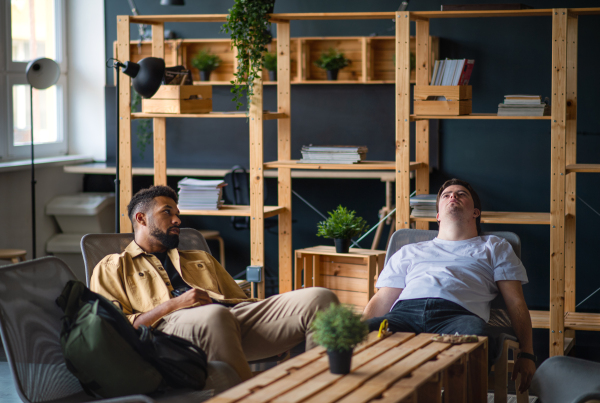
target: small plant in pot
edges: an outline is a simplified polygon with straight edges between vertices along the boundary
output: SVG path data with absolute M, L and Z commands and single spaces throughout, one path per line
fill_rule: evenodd
M 366 339 L 368 332 L 368 328 L 365 322 L 361 321 L 361 316 L 353 311 L 350 306 L 332 303 L 329 308 L 323 311 L 317 312 L 315 318 L 311 324 L 311 329 L 313 332 L 313 341 L 327 349 L 330 365 L 330 372 L 336 374 L 346 374 L 350 373 L 352 355 L 354 347 Z
M 277 57 L 276 53 L 273 53 L 269 52 L 264 54 L 264 60 L 263 64 L 264 68 L 268 70 L 269 78 L 270 81 L 276 81 L 277 79 Z
M 349 65 L 351 61 L 349 59 L 345 58 L 344 54 L 332 48 L 331 48 L 326 52 L 322 53 L 321 55 L 314 63 L 316 66 L 327 71 L 327 80 L 337 80 L 339 70 Z
M 202 49 L 192 59 L 191 63 L 193 67 L 198 69 L 200 72 L 200 81 L 209 81 L 211 72 L 220 66 L 221 60 L 218 56 L 210 53 L 210 51 Z
M 340 205 L 332 212 L 328 212 L 330 217 L 323 221 L 318 223 L 318 229 L 317 236 L 334 239 L 337 253 L 348 253 L 352 238 L 359 235 L 369 228 L 367 224 L 363 218 L 355 216 L 355 211 L 350 211 L 346 208 Z

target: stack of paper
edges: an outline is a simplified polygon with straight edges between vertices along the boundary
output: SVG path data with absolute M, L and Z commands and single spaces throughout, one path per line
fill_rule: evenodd
M 303 146 L 301 151 L 303 156 L 299 163 L 332 164 L 355 164 L 365 159 L 368 150 L 366 146 L 347 146 L 343 145 L 323 146 L 316 146 L 311 145 L 307 146 Z
M 185 178 L 178 182 L 179 194 L 179 210 L 216 210 L 220 208 L 223 203 L 222 196 L 222 188 L 227 184 L 222 180 L 204 180 L 189 178 Z
M 436 217 L 436 204 L 437 194 L 420 194 L 410 198 L 410 207 L 413 209 L 411 214 L 415 217 Z
M 543 102 L 540 95 L 506 95 L 504 102 L 498 105 L 498 116 L 546 116 L 550 115 L 550 108 L 547 102 L 548 98 Z

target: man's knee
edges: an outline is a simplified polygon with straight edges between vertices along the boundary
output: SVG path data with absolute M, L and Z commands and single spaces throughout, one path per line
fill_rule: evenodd
M 310 310 L 314 312 L 323 310 L 328 308 L 332 303 L 336 304 L 340 303 L 337 297 L 331 290 L 325 288 L 319 287 L 311 287 L 303 290 L 303 297 L 307 303 Z

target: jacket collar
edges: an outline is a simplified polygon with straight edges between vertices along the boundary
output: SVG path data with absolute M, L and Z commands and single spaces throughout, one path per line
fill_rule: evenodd
M 125 252 L 131 255 L 132 258 L 136 258 L 137 256 L 144 255 L 152 255 L 144 251 L 134 240 L 125 248 Z M 179 254 L 177 249 L 171 249 L 167 251 L 168 255 L 176 269 L 180 272 Z

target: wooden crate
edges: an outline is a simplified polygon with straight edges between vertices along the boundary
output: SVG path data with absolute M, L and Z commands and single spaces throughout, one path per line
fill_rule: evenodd
M 362 312 L 370 299 L 376 291 L 375 282 L 384 265 L 386 252 L 377 250 L 359 249 L 351 249 L 349 253 L 343 254 L 335 253 L 335 247 L 327 246 L 318 246 L 295 251 L 296 261 L 294 273 L 295 283 L 295 289 L 316 286 L 328 288 L 334 292 L 342 303 L 353 305 L 356 310 Z
M 469 115 L 472 111 L 472 86 L 415 86 L 414 93 L 414 115 Z M 427 99 L 436 96 L 444 96 L 447 101 L 442 101 Z
M 202 86 L 186 85 L 182 86 L 174 85 L 162 85 L 154 96 L 150 99 L 142 99 L 142 112 L 147 113 L 174 113 L 178 114 L 191 113 L 208 113 L 212 111 L 212 86 Z

